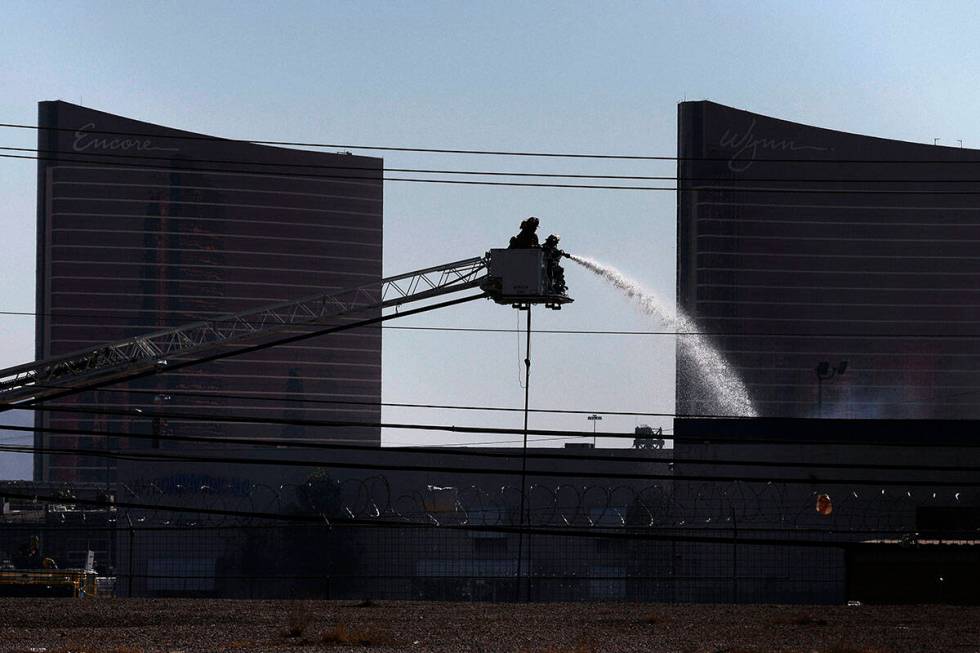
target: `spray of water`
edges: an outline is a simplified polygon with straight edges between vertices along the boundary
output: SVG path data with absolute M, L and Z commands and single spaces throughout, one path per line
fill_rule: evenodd
M 586 257 L 571 255 L 572 260 L 594 273 L 622 292 L 637 305 L 642 312 L 655 318 L 671 329 L 681 334 L 679 353 L 692 361 L 702 378 L 702 386 L 712 395 L 710 399 L 721 414 L 747 416 L 756 416 L 748 391 L 741 379 L 724 357 L 707 339 L 698 333 L 696 324 L 679 310 L 675 313 L 658 296 L 616 269 Z

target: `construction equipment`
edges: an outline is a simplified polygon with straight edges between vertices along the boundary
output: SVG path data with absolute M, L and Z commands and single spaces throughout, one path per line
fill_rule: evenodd
M 112 596 L 115 578 L 100 576 L 95 570 L 95 551 L 88 550 L 84 567 L 60 569 L 54 559 L 42 555 L 38 536 L 31 536 L 29 543 L 13 556 L 0 562 L 0 597 L 66 597 L 83 598 L 103 595 Z
M 0 370 L 0 411 L 158 373 L 213 359 L 212 352 L 227 345 L 258 339 L 274 339 L 300 327 L 323 326 L 327 321 L 369 311 L 378 316 L 383 310 L 471 289 L 480 289 L 483 296 L 499 303 L 523 309 L 537 303 L 556 309 L 573 300 L 566 295 L 563 282 L 556 287 L 552 263 L 544 248 L 534 247 L 522 249 L 492 249 L 482 257 L 470 258 L 386 278 L 376 282 L 337 293 L 316 295 L 295 301 L 284 302 L 101 345 L 59 356 Z M 290 335 L 291 340 L 319 335 L 323 332 L 314 329 L 304 336 Z
M 64 597 L 85 598 L 98 596 L 100 587 L 104 584 L 95 571 L 82 569 L 0 569 L 0 597 Z

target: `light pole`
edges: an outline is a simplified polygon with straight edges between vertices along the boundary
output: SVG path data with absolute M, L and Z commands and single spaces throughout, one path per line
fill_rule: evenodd
M 594 449 L 596 445 L 596 430 L 597 422 L 603 420 L 602 416 L 595 414 L 590 415 L 586 418 L 593 423 L 593 431 L 594 433 L 593 444 Z
M 815 369 L 818 382 L 818 416 L 823 418 L 822 399 L 822 381 L 831 379 L 836 376 L 840 376 L 844 374 L 848 365 L 848 361 L 842 361 L 836 366 L 832 366 L 826 361 L 821 361 Z
M 153 402 L 153 406 L 157 414 L 152 418 L 151 423 L 152 447 L 158 450 L 161 446 L 161 437 L 164 433 L 166 428 L 166 420 L 161 414 L 164 403 L 170 401 L 171 395 L 161 394 L 154 395 Z

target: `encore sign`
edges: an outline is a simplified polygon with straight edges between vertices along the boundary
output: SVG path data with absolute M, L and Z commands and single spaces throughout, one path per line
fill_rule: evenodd
M 121 137 L 97 137 L 85 130 L 94 130 L 96 124 L 91 122 L 84 125 L 74 132 L 73 151 L 78 152 L 84 152 L 90 150 L 128 151 L 142 152 L 151 151 L 158 151 L 177 152 L 180 148 L 172 147 L 162 147 L 154 145 L 151 139 L 142 137 L 138 135 Z

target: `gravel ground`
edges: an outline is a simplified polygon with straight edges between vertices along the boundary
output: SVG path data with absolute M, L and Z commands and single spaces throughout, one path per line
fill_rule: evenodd
M 980 652 L 980 608 L 940 606 L 760 606 L 620 604 L 504 604 L 380 602 L 361 607 L 355 602 L 321 601 L 277 601 L 98 599 L 0 599 L 0 651 L 47 653 L 108 653 L 273 651 L 287 653 L 314 651 L 422 651 L 449 652 L 467 651 L 547 653 L 650 652 L 731 653 L 812 652 L 825 653 Z

